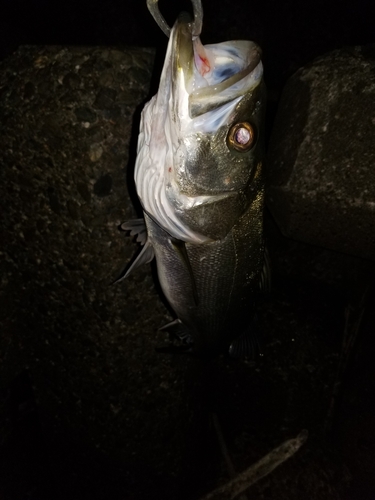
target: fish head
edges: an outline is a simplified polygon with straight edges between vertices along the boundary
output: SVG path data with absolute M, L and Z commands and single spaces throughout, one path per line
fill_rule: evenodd
M 202 243 L 222 238 L 228 233 L 255 198 L 263 191 L 263 178 L 261 165 L 263 154 L 263 131 L 265 96 L 260 48 L 252 41 L 234 41 L 203 46 L 198 35 L 193 34 L 193 23 L 182 13 L 172 29 L 157 95 L 146 105 L 142 117 L 135 176 L 138 194 L 146 212 L 173 237 L 192 243 Z

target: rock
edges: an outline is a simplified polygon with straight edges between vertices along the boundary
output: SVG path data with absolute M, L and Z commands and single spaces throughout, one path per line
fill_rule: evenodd
M 368 259 L 375 259 L 375 50 L 375 46 L 365 46 L 334 51 L 316 60 L 293 75 L 287 83 L 282 95 L 270 142 L 268 159 L 269 181 L 267 204 L 283 234 L 297 240 Z
M 134 152 L 138 131 L 136 126 L 131 145 L 135 109 L 148 94 L 154 55 L 151 49 L 125 49 L 123 58 L 119 49 L 96 48 L 22 47 L 0 65 L 0 146 L 2 153 L 0 196 L 2 221 L 1 274 L 1 336 L 0 396 L 8 394 L 10 381 L 27 369 L 33 385 L 43 429 L 71 428 L 98 449 L 119 449 L 124 460 L 134 461 L 133 452 L 142 460 L 142 453 L 149 454 L 160 437 L 154 428 L 155 420 L 142 420 L 146 389 L 152 391 L 147 400 L 161 426 L 160 434 L 167 433 L 171 422 L 180 420 L 168 410 L 180 412 L 180 406 L 160 404 L 160 399 L 179 398 L 182 385 L 174 383 L 179 377 L 180 360 L 175 369 L 170 358 L 160 358 L 154 349 L 164 341 L 156 336 L 157 329 L 171 319 L 155 291 L 149 267 L 140 270 L 124 283 L 111 286 L 139 247 L 118 227 L 122 222 L 137 216 L 129 195 L 134 156 L 129 161 L 129 151 Z M 3 401 L 0 401 L 0 412 L 7 422 L 1 432 L 9 433 L 9 421 Z M 137 421 L 138 437 L 128 440 Z M 148 440 L 148 448 L 134 446 L 134 440 L 139 443 Z M 168 393 L 159 385 L 162 381 L 170 387 Z M 113 407 L 123 409 L 114 416 Z

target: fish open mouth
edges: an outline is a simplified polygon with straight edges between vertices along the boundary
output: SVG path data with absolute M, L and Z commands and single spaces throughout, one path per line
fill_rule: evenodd
M 194 15 L 194 19 L 185 12 L 180 14 L 172 29 L 168 25 L 161 14 L 158 7 L 158 0 L 147 0 L 147 7 L 159 26 L 171 40 L 168 47 L 165 66 L 172 65 L 172 86 L 173 100 L 177 103 L 185 100 L 180 98 L 184 91 L 189 95 L 188 102 L 189 117 L 192 119 L 224 105 L 249 92 L 260 84 L 263 73 L 263 67 L 261 61 L 261 49 L 257 44 L 251 41 L 239 40 L 207 45 L 202 45 L 200 38 L 203 21 L 203 12 L 200 0 L 192 0 Z
M 188 14 L 182 12 L 171 31 L 172 42 L 173 92 L 174 98 L 181 94 L 184 89 L 189 94 L 189 115 L 191 119 L 222 106 L 247 93 L 257 86 L 262 78 L 263 70 L 261 60 L 261 50 L 257 44 L 251 41 L 232 41 L 215 44 L 203 45 L 200 40 L 199 35 L 194 34 L 195 25 Z

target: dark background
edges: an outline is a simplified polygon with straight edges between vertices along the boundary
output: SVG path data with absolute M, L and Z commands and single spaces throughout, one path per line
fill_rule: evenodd
M 375 41 L 374 7 L 371 0 L 348 1 L 334 0 L 264 0 L 260 1 L 244 0 L 203 0 L 204 16 L 202 43 L 211 43 L 233 39 L 250 39 L 256 41 L 263 48 L 266 81 L 271 91 L 280 89 L 286 78 L 303 64 L 328 51 L 347 45 L 367 44 Z M 108 1 L 68 0 L 61 2 L 41 0 L 31 2 L 6 0 L 2 3 L 0 23 L 0 59 L 4 57 L 22 44 L 101 45 L 124 45 L 157 46 L 162 54 L 167 40 L 165 36 L 148 13 L 145 0 L 112 0 Z M 192 10 L 188 0 L 160 0 L 160 10 L 171 25 L 181 10 Z
M 373 2 L 369 0 L 352 1 L 324 0 L 265 0 L 256 2 L 243 0 L 203 0 L 204 15 L 202 43 L 213 43 L 233 39 L 250 39 L 256 41 L 262 48 L 269 99 L 269 131 L 283 85 L 288 77 L 300 67 L 322 54 L 342 46 L 375 43 L 375 23 Z M 132 45 L 157 47 L 157 58 L 152 93 L 156 91 L 159 67 L 163 60 L 167 39 L 147 11 L 146 0 L 117 0 L 94 2 L 89 0 L 56 2 L 43 0 L 25 2 L 5 0 L 2 4 L 0 14 L 0 59 L 4 59 L 21 45 L 106 45 L 117 46 Z M 274 284 L 279 302 L 284 304 L 286 295 L 292 304 L 291 309 L 305 321 L 308 314 L 327 331 L 327 336 L 340 329 L 331 323 L 342 321 L 343 304 L 348 302 L 329 288 L 313 288 L 307 280 L 296 283 L 276 274 Z M 356 401 L 367 401 L 368 395 L 364 389 L 374 387 L 373 352 L 373 341 L 362 344 L 362 353 L 347 376 L 347 393 Z M 26 419 L 25 434 L 18 432 L 15 441 L 10 441 L 0 460 L 7 464 L 12 458 L 21 470 L 24 459 L 25 481 L 33 485 L 35 473 L 25 448 L 34 446 L 33 436 L 38 425 L 35 408 Z M 161 0 L 160 9 L 171 25 L 181 10 L 191 10 L 190 3 L 185 0 Z M 306 265 L 306 249 L 281 240 L 287 249 L 284 266 L 296 267 L 297 260 L 302 270 Z M 363 488 L 361 496 L 350 495 L 349 500 L 374 498 L 372 485 L 365 483 L 369 476 L 359 460 L 355 477 L 356 488 Z M 32 401 L 30 381 L 25 377 L 18 380 L 13 391 L 14 397 Z M 366 339 L 373 338 L 373 316 L 374 290 L 364 323 L 369 333 Z M 38 470 L 52 458 L 43 455 L 35 465 Z M 69 460 L 59 455 L 55 461 L 63 464 L 64 470 L 69 467 Z M 317 296 L 325 306 L 323 311 L 311 305 Z M 285 315 L 276 318 L 285 330 L 289 327 L 285 320 Z M 374 449 L 367 438 L 365 451 Z M 40 496 L 23 496 L 22 500 L 29 498 L 41 500 Z M 100 473 L 110 477 L 100 464 Z M 87 471 L 90 481 L 96 471 Z M 375 461 L 365 458 L 370 468 Z M 279 239 L 275 242 L 274 248 L 279 248 Z M 295 259 L 290 248 L 299 256 Z M 336 340 L 340 345 L 341 337 Z M 55 498 L 64 498 L 56 494 Z

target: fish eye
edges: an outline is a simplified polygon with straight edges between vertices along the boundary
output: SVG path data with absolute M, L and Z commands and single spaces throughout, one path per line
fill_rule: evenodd
M 256 136 L 254 127 L 248 122 L 241 122 L 232 126 L 229 131 L 227 137 L 227 144 L 229 148 L 233 148 L 241 152 L 246 152 L 250 150 L 254 145 L 256 141 Z

